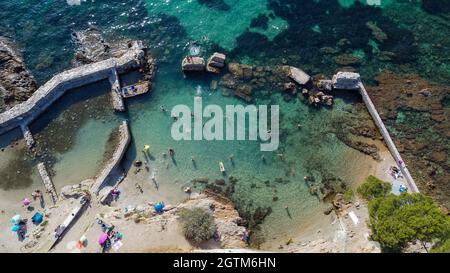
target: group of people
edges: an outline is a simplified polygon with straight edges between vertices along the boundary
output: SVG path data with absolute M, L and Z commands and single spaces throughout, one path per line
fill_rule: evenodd
M 402 176 L 401 171 L 398 167 L 394 166 L 391 166 L 390 169 L 390 175 L 395 179 L 401 178 Z
M 19 241 L 23 241 L 27 232 L 27 225 L 28 219 L 24 219 L 20 214 L 17 214 L 11 218 L 11 222 L 13 225 L 10 230 L 17 234 Z M 44 207 L 43 195 L 40 190 L 35 190 L 31 195 L 34 201 L 39 200 L 41 204 L 41 207 Z M 30 199 L 26 198 L 25 197 L 22 201 L 23 208 L 24 206 L 27 211 L 33 211 L 34 208 Z M 31 219 L 32 219 L 33 224 L 37 225 L 41 223 L 43 219 L 43 214 L 36 212 Z
M 27 232 L 27 219 L 23 219 L 20 215 L 16 215 L 11 219 L 11 223 L 13 223 L 11 230 L 17 234 L 19 241 L 23 241 Z
M 115 226 L 113 225 L 109 225 L 105 223 L 101 220 L 98 220 L 98 224 L 99 224 L 103 233 L 101 235 L 99 239 L 99 244 L 100 244 L 102 248 L 102 252 L 107 252 L 110 248 L 115 246 L 118 249 L 121 245 L 122 234 L 119 232 L 114 230 Z

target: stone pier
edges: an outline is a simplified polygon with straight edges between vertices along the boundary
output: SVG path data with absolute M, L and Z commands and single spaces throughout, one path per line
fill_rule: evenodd
M 97 195 L 99 200 L 102 202 L 106 199 L 110 192 L 124 177 L 125 173 L 120 164 L 122 159 L 126 152 L 131 140 L 131 136 L 129 130 L 128 125 L 125 120 L 119 127 L 119 141 L 110 160 L 106 164 L 105 166 L 96 178 L 95 181 L 90 190 L 93 195 Z
M 123 99 L 121 95 L 121 89 L 119 77 L 117 71 L 117 70 L 114 66 L 111 70 L 111 73 L 109 77 L 109 80 L 111 84 L 111 96 L 113 108 L 116 111 L 121 112 L 125 111 L 125 105 Z
M 54 204 L 57 202 L 58 198 L 56 190 L 54 185 L 50 177 L 44 164 L 45 163 L 40 162 L 37 166 L 39 173 L 42 179 L 47 192 L 50 196 Z
M 415 183 L 415 182 L 405 164 L 389 133 L 377 111 L 375 106 L 371 100 L 362 82 L 358 73 L 346 72 L 339 72 L 334 75 L 332 80 L 333 88 L 338 89 L 354 90 L 358 90 L 361 95 L 364 102 L 374 122 L 378 128 L 392 156 L 396 162 L 404 177 L 408 185 L 407 185 L 410 192 L 415 193 L 419 192 L 419 190 Z
M 0 114 L 0 135 L 20 126 L 27 126 L 69 90 L 100 81 L 105 79 L 109 79 L 112 73 L 124 73 L 142 66 L 145 60 L 145 53 L 142 47 L 138 44 L 134 44 L 124 55 L 118 58 L 113 58 L 98 62 L 77 67 L 63 72 L 55 76 L 33 93 L 33 94 L 28 100 L 17 105 L 7 111 Z

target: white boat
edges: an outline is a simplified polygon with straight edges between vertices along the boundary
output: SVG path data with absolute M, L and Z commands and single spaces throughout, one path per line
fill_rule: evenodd
M 75 207 L 67 217 L 62 224 L 59 225 L 55 230 L 54 235 L 54 239 L 50 246 L 49 250 L 52 249 L 63 236 L 66 231 L 71 225 L 75 218 L 79 216 L 80 213 L 86 204 L 88 204 L 90 199 L 90 196 L 83 196 L 80 200 L 80 205 Z
M 223 173 L 224 171 L 225 173 L 225 170 L 223 162 L 219 162 L 220 171 Z

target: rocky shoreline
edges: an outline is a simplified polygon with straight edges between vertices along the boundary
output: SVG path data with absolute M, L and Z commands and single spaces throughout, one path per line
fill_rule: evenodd
M 0 36 L 0 112 L 8 110 L 18 103 L 25 101 L 37 90 L 37 84 L 31 72 L 27 69 L 21 56 L 17 49 L 14 47 L 9 39 Z
M 139 43 L 143 49 L 144 47 L 141 41 L 125 40 L 119 40 L 112 42 L 107 42 L 103 37 L 101 30 L 94 25 L 90 25 L 87 29 L 80 31 L 72 32 L 72 40 L 76 46 L 76 50 L 74 58 L 72 61 L 73 66 L 76 67 L 87 64 L 106 60 L 112 58 L 119 58 L 125 54 L 134 43 Z M 151 84 L 156 72 L 156 59 L 145 51 L 145 63 L 139 69 L 143 74 L 143 81 L 149 81 L 151 86 Z

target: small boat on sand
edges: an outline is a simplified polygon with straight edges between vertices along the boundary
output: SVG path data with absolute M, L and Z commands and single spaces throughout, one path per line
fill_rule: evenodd
M 219 162 L 220 171 L 223 173 L 225 172 L 225 170 L 223 162 Z

